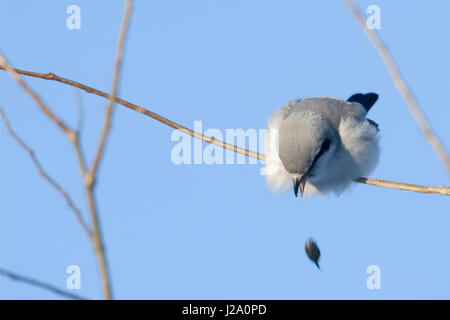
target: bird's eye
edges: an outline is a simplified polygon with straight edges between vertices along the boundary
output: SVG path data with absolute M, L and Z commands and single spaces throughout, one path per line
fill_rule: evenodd
M 331 142 L 331 140 L 329 139 L 325 139 L 321 146 L 321 147 L 315 158 L 317 159 L 324 153 L 329 149 Z
M 327 139 L 324 140 L 319 151 L 316 155 L 310 167 L 310 170 L 312 170 L 315 164 L 322 155 L 329 149 L 331 142 L 331 140 L 327 138 Z

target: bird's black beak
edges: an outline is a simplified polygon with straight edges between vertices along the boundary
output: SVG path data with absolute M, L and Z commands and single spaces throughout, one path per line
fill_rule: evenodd
M 297 198 L 298 195 L 298 191 L 300 191 L 301 196 L 303 196 L 305 185 L 307 179 L 307 175 L 306 174 L 300 177 L 296 177 L 293 179 L 293 183 L 294 193 Z

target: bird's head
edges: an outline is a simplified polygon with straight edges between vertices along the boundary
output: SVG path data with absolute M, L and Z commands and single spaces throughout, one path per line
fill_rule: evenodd
M 322 178 L 327 173 L 327 168 L 332 160 L 332 156 L 339 141 L 339 135 L 329 122 L 318 114 L 310 112 L 304 112 L 294 113 L 284 120 L 279 129 L 279 155 L 283 165 L 287 172 L 292 176 L 294 192 L 297 197 L 299 190 L 301 195 L 303 195 L 306 183 Z

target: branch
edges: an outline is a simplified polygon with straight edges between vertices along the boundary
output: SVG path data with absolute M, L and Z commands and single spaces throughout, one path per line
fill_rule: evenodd
M 5 276 L 11 279 L 11 280 L 20 281 L 42 289 L 50 291 L 58 295 L 68 298 L 78 300 L 84 300 L 86 299 L 82 297 L 63 290 L 56 287 L 50 284 L 37 280 L 21 275 L 12 272 L 0 267 L 0 274 Z
M 123 52 L 123 48 L 125 40 L 132 8 L 132 0 L 125 0 L 125 9 L 120 30 L 119 40 L 117 46 L 114 77 L 111 95 L 104 95 L 111 97 L 105 115 L 104 125 L 97 152 L 93 164 L 92 169 L 88 170 L 81 146 L 81 142 L 79 138 L 82 122 L 81 100 L 78 101 L 79 105 L 79 116 L 77 129 L 75 131 L 71 129 L 48 108 L 34 91 L 29 88 L 19 76 L 19 74 L 28 74 L 19 72 L 10 66 L 6 59 L 0 52 L 1 69 L 7 71 L 11 76 L 31 97 L 38 104 L 40 108 L 67 136 L 73 145 L 83 178 L 87 200 L 89 205 L 94 231 L 89 233 L 94 244 L 94 249 L 97 259 L 101 276 L 104 295 L 107 300 L 112 298 L 111 288 L 108 268 L 102 239 L 97 206 L 94 194 L 94 187 L 98 168 L 111 125 L 111 120 L 115 99 L 111 98 L 116 96 L 117 92 Z M 61 192 L 63 191 L 55 182 L 51 183 Z M 64 191 L 63 195 L 69 196 Z M 47 75 L 51 77 L 52 73 Z
M 17 72 L 11 67 L 5 57 L 0 53 L 0 62 L 3 64 L 2 68 L 4 68 L 17 83 L 21 86 L 24 91 L 28 93 L 33 100 L 38 104 L 42 112 L 48 116 L 52 121 L 56 123 L 57 126 L 67 134 L 69 134 L 71 131 L 65 123 L 61 120 L 49 109 L 46 106 L 37 94 L 28 87 L 23 80 L 19 77 Z
M 355 5 L 352 0 L 344 0 L 345 5 L 348 7 L 355 17 L 372 43 L 378 51 L 384 62 L 388 70 L 395 85 L 406 101 L 411 113 L 412 113 L 419 127 L 431 146 L 436 152 L 438 156 L 444 164 L 449 174 L 450 172 L 450 159 L 445 149 L 433 132 L 412 93 L 410 89 L 401 75 L 390 53 L 382 41 L 377 35 L 374 30 L 367 28 L 366 21 L 363 15 Z
M 189 129 L 162 116 L 147 109 L 134 104 L 116 97 L 114 97 L 104 92 L 75 81 L 61 77 L 51 72 L 47 73 L 40 73 L 17 69 L 13 69 L 19 74 L 37 78 L 59 82 L 78 88 L 86 92 L 109 99 L 114 99 L 114 101 L 132 110 L 152 118 L 168 126 L 178 130 L 193 137 L 229 150 L 264 161 L 264 154 L 251 151 L 223 142 L 212 137 L 207 136 Z M 5 70 L 5 67 L 0 65 L 0 70 Z
M 103 241 L 96 200 L 94 194 L 94 190 L 97 178 L 98 169 L 104 150 L 105 145 L 111 126 L 111 120 L 115 101 L 112 97 L 117 95 L 120 74 L 122 62 L 123 50 L 130 18 L 132 8 L 132 4 L 131 0 L 125 1 L 125 8 L 116 51 L 115 66 L 111 97 L 106 110 L 103 128 L 96 154 L 91 170 L 84 173 L 84 183 L 94 229 L 94 246 L 102 279 L 104 297 L 108 300 L 112 299 L 111 280 L 110 282 L 109 270 L 106 258 Z
M 47 107 L 36 93 L 27 86 L 23 80 L 19 76 L 20 72 L 10 66 L 6 59 L 0 52 L 0 62 L 4 65 L 0 68 L 7 71 L 11 76 L 31 97 L 39 106 L 42 111 L 67 135 L 74 148 L 83 178 L 87 200 L 90 210 L 93 229 L 90 233 L 98 263 L 100 271 L 104 295 L 105 299 L 111 299 L 112 297 L 109 273 L 102 239 L 97 206 L 94 194 L 94 189 L 98 168 L 111 125 L 111 120 L 115 99 L 111 98 L 116 96 L 117 92 L 123 52 L 123 48 L 132 8 L 132 0 L 126 0 L 124 13 L 117 47 L 113 85 L 111 97 L 105 115 L 105 121 L 97 152 L 93 164 L 92 169 L 88 170 L 81 146 L 81 142 L 79 138 L 82 123 L 81 100 L 79 100 L 79 116 L 77 129 L 73 130 L 66 125 Z M 35 162 L 38 166 L 42 175 L 59 191 L 63 194 L 75 210 L 78 211 L 73 204 L 65 191 L 44 173 L 39 163 Z M 37 161 L 30 149 L 21 143 L 30 153 L 34 161 Z M 17 141 L 22 141 L 15 136 Z
M 80 91 L 76 88 L 74 88 L 74 92 L 77 105 L 78 109 L 78 116 L 76 132 L 77 135 L 81 134 L 83 128 L 84 122 L 84 106 L 82 97 Z
M 105 143 L 109 133 L 111 127 L 111 123 L 112 113 L 114 108 L 115 100 L 111 97 L 116 97 L 117 95 L 120 74 L 121 70 L 123 53 L 123 49 L 124 45 L 130 17 L 132 6 L 131 1 L 126 1 L 126 6 L 121 28 L 120 34 L 116 50 L 115 64 L 115 68 L 113 81 L 111 93 L 105 116 L 104 124 L 102 133 L 94 162 L 91 171 L 94 180 L 96 175 L 98 168 L 100 162 L 103 154 Z
M 422 193 L 435 194 L 450 195 L 450 187 L 444 186 L 426 186 L 410 184 L 394 182 L 383 180 L 363 178 L 359 178 L 355 182 L 364 183 L 370 185 L 379 186 L 398 189 L 408 191 Z
M 247 150 L 221 141 L 212 137 L 207 136 L 189 129 L 147 109 L 134 104 L 119 98 L 114 97 L 115 102 L 120 104 L 132 110 L 152 118 L 168 126 L 181 131 L 193 137 L 201 140 L 238 153 L 264 161 L 265 157 L 263 154 Z M 374 185 L 378 186 L 421 193 L 432 193 L 437 194 L 450 195 L 449 187 L 441 186 L 429 186 L 411 185 L 403 183 L 375 179 L 360 178 L 356 182 L 364 184 Z M 93 88 L 81 83 L 65 78 L 58 76 L 53 73 L 39 73 L 18 69 L 14 69 L 17 73 L 28 76 L 63 83 L 80 89 L 92 94 L 106 98 L 111 99 L 110 95 L 97 89 Z M 6 69 L 0 65 L 0 70 Z
M 40 175 L 49 182 L 51 186 L 59 192 L 66 201 L 68 206 L 75 214 L 78 221 L 91 239 L 93 232 L 92 231 L 84 220 L 82 216 L 81 211 L 76 207 L 68 193 L 53 179 L 47 174 L 40 163 L 35 155 L 35 152 L 24 143 L 17 135 L 13 130 L 2 108 L 0 106 L 0 114 L 10 135 L 15 139 L 18 143 L 30 156 L 34 164 L 38 170 Z

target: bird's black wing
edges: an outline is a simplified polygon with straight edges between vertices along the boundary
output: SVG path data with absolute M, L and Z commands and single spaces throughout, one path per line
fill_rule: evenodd
M 374 93 L 368 93 L 366 94 L 358 93 L 351 96 L 351 97 L 346 100 L 349 102 L 357 102 L 364 106 L 364 107 L 367 111 L 368 112 L 378 99 L 378 94 Z
M 377 130 L 378 132 L 379 130 L 379 125 L 374 121 L 370 119 L 368 119 L 366 118 L 369 123 L 374 126 Z

